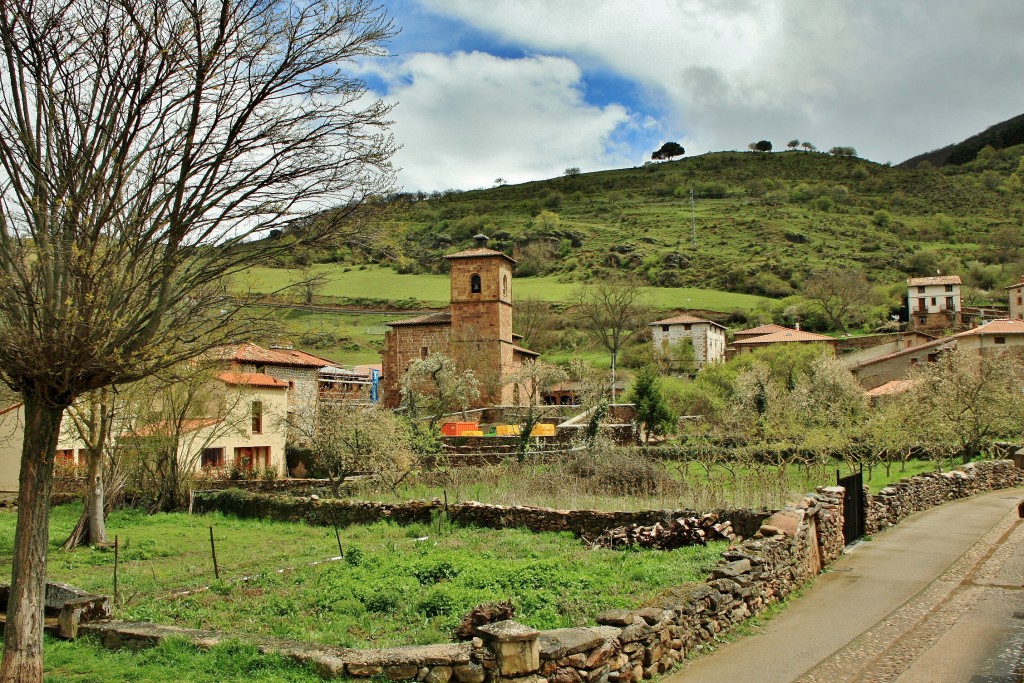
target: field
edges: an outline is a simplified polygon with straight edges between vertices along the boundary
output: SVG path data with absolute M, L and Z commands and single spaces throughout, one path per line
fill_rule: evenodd
M 703 580 L 723 548 L 722 543 L 673 551 L 622 552 L 590 549 L 570 534 L 537 534 L 519 530 L 492 530 L 431 525 L 398 526 L 387 522 L 341 530 L 344 559 L 311 564 L 339 556 L 334 530 L 295 524 L 243 520 L 217 515 L 160 514 L 151 517 L 131 510 L 111 514 L 108 533 L 117 536 L 122 549 L 117 617 L 244 634 L 275 636 L 354 647 L 380 647 L 448 641 L 461 616 L 482 602 L 512 600 L 517 620 L 540 629 L 589 624 L 602 609 L 636 607 L 666 588 Z M 80 506 L 63 506 L 53 509 L 48 577 L 107 595 L 112 591 L 114 553 L 108 549 L 82 549 L 69 553 L 59 551 L 59 543 L 78 517 Z M 0 557 L 10 561 L 15 515 L 0 515 Z M 222 581 L 215 581 L 209 543 L 209 527 L 213 526 Z
M 330 304 L 380 306 L 387 304 L 398 308 L 445 307 L 449 304 L 450 284 L 447 275 L 414 274 L 399 274 L 389 267 L 371 266 L 353 268 L 336 264 L 318 264 L 310 268 L 311 275 L 325 275 L 326 283 L 317 293 L 316 301 Z M 650 304 L 661 310 L 688 309 L 727 312 L 737 309 L 750 310 L 764 301 L 764 297 L 689 287 L 645 287 Z M 531 297 L 555 303 L 567 303 L 581 285 L 552 276 L 544 277 L 518 277 L 513 280 L 514 297 L 519 300 Z M 285 290 L 303 278 L 303 270 L 261 267 L 249 269 L 235 280 L 236 289 L 268 294 Z

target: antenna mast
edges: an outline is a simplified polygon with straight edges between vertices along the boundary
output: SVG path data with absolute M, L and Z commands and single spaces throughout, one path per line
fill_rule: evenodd
M 694 247 L 696 245 L 695 226 L 695 217 L 694 198 L 694 194 L 692 185 L 689 192 L 690 196 L 691 210 L 691 243 Z

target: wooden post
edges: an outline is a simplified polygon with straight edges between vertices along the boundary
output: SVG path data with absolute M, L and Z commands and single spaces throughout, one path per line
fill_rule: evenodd
M 210 531 L 210 540 L 212 556 L 215 574 L 215 578 L 219 581 L 219 570 L 216 553 L 215 546 L 213 526 L 212 525 L 209 527 Z
M 337 524 L 335 521 L 334 526 L 333 524 L 340 557 L 344 558 L 344 552 L 342 546 L 340 535 Z

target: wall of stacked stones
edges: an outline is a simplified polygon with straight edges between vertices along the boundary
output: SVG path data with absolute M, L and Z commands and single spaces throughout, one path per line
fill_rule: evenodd
M 318 526 L 364 524 L 382 520 L 391 520 L 401 524 L 430 523 L 434 516 L 446 512 L 451 522 L 488 528 L 523 528 L 538 532 L 571 532 L 579 536 L 596 537 L 609 529 L 630 524 L 649 525 L 682 517 L 700 516 L 708 511 L 678 510 L 655 510 L 608 512 L 589 510 L 560 510 L 528 506 L 508 506 L 484 504 L 471 501 L 447 504 L 439 500 L 390 503 L 319 498 L 316 494 L 306 497 L 276 495 L 230 489 L 219 491 L 196 491 L 192 509 L 197 512 L 219 511 L 249 518 L 273 519 L 281 521 L 301 521 Z M 744 537 L 752 536 L 761 526 L 761 522 L 771 511 L 764 510 L 735 509 L 711 511 L 722 519 L 731 521 L 734 532 Z
M 1024 472 L 1010 460 L 998 460 L 969 463 L 947 472 L 922 473 L 902 480 L 881 490 L 875 496 L 864 488 L 865 504 L 865 529 L 867 534 L 873 534 L 898 523 L 912 513 L 931 508 L 946 502 L 997 489 L 1024 486 Z

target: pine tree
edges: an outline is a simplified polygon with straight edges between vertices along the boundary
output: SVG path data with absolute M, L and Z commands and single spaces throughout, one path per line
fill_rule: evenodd
M 676 422 L 676 417 L 666 404 L 661 392 L 661 384 L 659 375 L 653 365 L 646 365 L 638 371 L 628 396 L 628 400 L 635 405 L 637 420 L 643 430 L 645 446 L 649 445 L 651 434 L 663 434 L 673 430 Z

